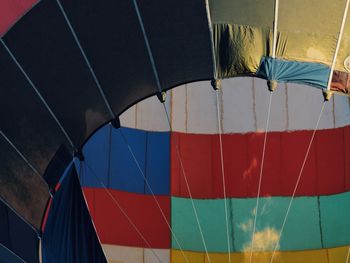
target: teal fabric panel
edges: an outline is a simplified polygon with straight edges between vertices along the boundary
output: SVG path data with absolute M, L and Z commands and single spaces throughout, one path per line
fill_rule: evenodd
M 318 63 L 304 62 L 291 61 L 279 59 L 274 59 L 270 57 L 263 57 L 259 68 L 257 72 L 257 76 L 269 80 L 276 80 L 280 82 L 290 82 L 309 85 L 321 88 L 327 88 L 329 75 L 330 73 L 330 68 L 326 65 Z
M 200 224 L 202 229 L 208 252 L 227 252 L 226 222 L 225 220 L 224 203 L 223 199 L 200 200 L 194 199 L 194 204 L 196 208 Z M 190 199 L 184 198 L 172 197 L 171 212 L 171 218 L 172 228 L 183 250 L 198 251 L 205 252 L 199 229 Z M 172 239 L 172 248 L 179 249 L 179 248 L 173 236 Z M 232 245 L 232 241 L 230 241 L 231 245 L 231 251 L 233 250 Z
M 299 197 L 294 199 L 280 242 L 278 249 L 283 251 L 292 250 L 319 249 L 322 248 L 319 220 L 318 206 L 316 197 Z M 258 214 L 257 221 L 255 249 L 258 250 L 270 251 L 274 249 L 286 212 L 290 198 L 288 197 L 274 197 L 270 198 L 260 198 L 260 206 Z M 226 225 L 223 199 L 195 199 L 194 202 L 206 242 L 207 248 L 209 252 L 227 252 Z M 254 213 L 256 202 L 256 198 L 247 198 L 245 199 L 228 199 L 229 231 L 231 234 L 230 242 L 231 246 L 230 250 L 240 252 L 245 251 L 250 249 L 250 245 L 254 219 Z M 172 228 L 180 243 L 183 249 L 188 250 L 205 252 L 205 251 L 190 199 L 173 197 L 172 200 Z M 179 249 L 173 237 L 172 248 Z
M 321 243 L 317 202 L 316 197 L 302 197 L 294 199 L 286 224 L 279 243 L 278 250 L 294 250 L 317 249 L 321 248 Z M 273 197 L 271 198 L 260 198 L 259 209 L 257 219 L 255 243 L 254 249 L 269 251 L 273 250 L 278 238 L 290 199 L 289 197 Z M 235 247 L 239 251 L 249 250 L 250 246 L 253 227 L 256 199 L 250 198 L 248 199 L 232 199 Z
M 350 245 L 350 192 L 345 193 L 331 196 L 324 196 L 320 197 L 321 222 L 323 237 L 324 247 L 333 247 L 346 245 Z

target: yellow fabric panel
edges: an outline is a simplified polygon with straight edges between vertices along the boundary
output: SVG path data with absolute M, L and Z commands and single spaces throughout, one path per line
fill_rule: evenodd
M 274 259 L 274 263 L 344 263 L 347 255 L 348 247 L 341 247 L 337 248 L 316 250 L 296 251 L 284 252 L 276 252 Z M 185 254 L 190 263 L 209 263 L 205 253 L 200 253 L 184 251 Z M 271 258 L 271 252 L 259 252 L 253 254 L 252 262 L 257 263 L 269 263 Z M 247 253 L 231 253 L 231 261 L 239 263 L 249 263 L 250 255 L 247 251 Z M 228 254 L 210 253 L 209 255 L 211 263 L 227 263 L 229 258 Z M 171 255 L 172 255 L 171 260 L 172 263 L 182 263 L 186 262 L 180 250 L 172 250 Z
M 313 62 L 322 63 L 331 66 L 335 52 L 344 11 L 346 0 L 292 0 L 280 0 L 278 12 L 278 35 L 276 53 L 277 58 L 307 62 Z M 251 73 L 255 73 L 256 65 L 256 60 L 260 60 L 263 55 L 271 56 L 272 50 L 272 35 L 275 0 L 268 0 L 264 1 L 258 0 L 211 0 L 210 3 L 212 22 L 214 26 L 214 38 L 218 39 L 222 29 L 220 25 L 232 28 L 230 36 L 235 41 L 227 42 L 215 42 L 216 50 L 220 49 L 219 45 L 229 44 L 228 49 L 231 49 L 232 55 L 237 53 L 242 57 L 246 57 L 246 71 L 237 70 L 231 69 L 220 76 L 226 77 Z M 350 54 L 350 11 L 348 17 L 336 62 L 336 70 L 345 72 L 344 61 Z M 267 47 L 267 50 L 261 51 L 263 47 Z M 258 47 L 258 49 L 248 48 L 246 47 Z M 241 67 L 239 63 L 233 67 Z M 250 63 L 249 60 L 253 57 L 255 58 Z M 265 33 L 270 31 L 270 35 Z M 262 36 L 261 32 L 265 32 Z
M 274 4 L 275 0 L 209 0 L 211 16 L 212 23 L 245 25 L 251 26 L 266 27 L 271 27 L 273 23 L 274 15 Z
M 347 246 L 348 247 L 344 247 L 328 249 L 328 253 L 329 261 L 331 263 L 336 263 L 340 262 L 345 263 L 346 260 L 349 247 Z
M 279 53 L 277 56 L 285 59 L 324 63 L 330 66 L 333 60 L 344 11 L 346 0 L 323 1 L 317 0 L 292 0 L 280 0 L 279 10 L 278 31 L 287 42 L 287 47 L 284 53 Z M 339 58 L 336 69 L 344 71 L 343 62 L 345 58 L 342 54 L 345 49 L 341 49 L 339 53 Z
M 183 251 L 184 255 L 185 254 L 188 261 L 188 262 L 199 263 L 204 263 L 205 261 L 205 254 L 203 253 L 197 252 Z M 171 262 L 174 263 L 180 263 L 184 262 L 186 263 L 186 261 L 181 251 L 179 250 L 172 250 L 171 253 Z

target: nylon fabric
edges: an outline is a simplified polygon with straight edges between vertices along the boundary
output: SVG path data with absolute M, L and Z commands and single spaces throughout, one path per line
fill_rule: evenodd
M 0 37 L 6 33 L 18 20 L 21 16 L 25 14 L 37 1 L 38 0 L 22 0 L 18 1 L 8 0 L 4 0 L 0 2 L 1 17 L 0 22 Z
M 223 198 L 218 136 L 205 134 L 188 134 L 176 132 L 171 134 L 171 176 L 172 196 L 189 197 L 185 182 L 175 150 L 175 145 L 179 145 L 179 148 L 183 163 L 186 168 L 188 182 L 194 198 Z M 350 168 L 348 139 L 350 134 L 350 126 L 341 128 L 318 130 L 304 170 L 302 181 L 295 196 L 304 196 L 327 195 L 340 193 L 350 190 L 350 179 L 347 172 Z M 269 132 L 268 137 L 269 142 L 266 151 L 263 180 L 261 190 L 261 196 L 288 196 L 292 194 L 294 183 L 304 158 L 303 154 L 306 150 L 312 131 L 295 131 L 293 132 Z M 261 154 L 263 142 L 263 133 L 248 133 L 244 134 L 223 134 L 224 156 L 232 157 L 224 160 L 225 172 L 230 175 L 226 180 L 227 192 L 227 197 L 255 197 L 258 181 Z
M 274 59 L 270 57 L 263 57 L 259 68 L 256 74 L 259 77 L 269 80 L 276 80 L 280 82 L 290 82 L 309 85 L 321 88 L 327 88 L 328 82 L 328 77 L 330 73 L 330 68 L 323 64 L 303 62 L 289 61 L 278 59 Z
M 350 231 L 348 207 L 350 200 L 350 193 L 320 197 L 320 219 L 318 206 L 317 197 L 296 197 L 292 207 L 278 246 L 278 251 L 286 251 L 318 249 L 322 249 L 321 234 L 322 230 L 323 245 L 327 248 L 349 244 L 350 240 L 349 235 L 341 235 Z M 270 251 L 274 249 L 290 198 L 286 197 L 261 197 L 254 246 L 254 251 Z M 227 252 L 225 216 L 222 199 L 194 199 L 195 204 L 204 235 L 207 239 L 207 247 L 209 252 Z M 255 210 L 255 198 L 249 198 L 243 199 L 235 198 L 228 200 L 229 208 L 229 226 L 231 237 L 232 251 L 239 252 L 249 251 L 251 242 L 252 226 Z M 196 225 L 190 199 L 172 197 L 172 227 L 174 232 L 185 250 L 205 252 L 202 246 L 199 230 Z M 172 242 L 173 248 L 178 249 L 175 242 Z
M 15 258 L 10 260 L 5 256 L 6 252 L 2 246 L 4 246 L 22 259 L 27 262 L 34 263 L 39 263 L 39 241 L 37 233 L 20 218 L 7 206 L 2 202 L 0 200 L 0 250 L 3 250 L 0 253 L 0 261 L 5 263 L 10 262 L 17 262 Z
M 280 0 L 277 12 L 278 17 L 277 30 L 276 55 L 278 59 L 290 61 L 283 69 L 288 73 L 279 81 L 294 81 L 321 87 L 327 87 L 323 78 L 327 78 L 327 65 L 330 69 L 335 53 L 343 16 L 346 15 L 346 20 L 350 21 L 350 13 L 344 14 L 346 0 L 326 1 L 319 1 L 315 0 L 307 1 L 298 0 L 294 1 Z M 252 0 L 246 1 L 241 0 L 237 1 L 219 0 L 210 2 L 210 9 L 212 17 L 216 62 L 220 79 L 224 78 L 245 75 L 259 75 L 270 80 L 270 75 L 264 76 L 257 72 L 261 58 L 272 56 L 274 13 L 275 1 L 267 1 L 261 2 Z M 335 59 L 335 70 L 347 74 L 346 61 L 349 57 L 350 37 L 350 28 L 347 23 L 344 28 L 343 35 L 339 40 L 340 46 L 339 51 Z M 312 63 L 312 70 L 300 66 L 294 67 L 297 62 Z M 336 86 L 333 90 L 349 94 L 348 84 L 345 89 Z M 314 83 L 315 75 L 318 75 L 317 82 L 322 78 L 322 83 Z M 293 76 L 287 75 L 293 71 Z
M 345 262 L 348 249 L 348 246 L 344 247 L 338 247 L 329 249 L 311 250 L 287 252 L 277 252 L 273 262 L 280 263 L 294 263 L 298 262 L 319 263 L 334 263 Z M 190 262 L 201 263 L 207 263 L 204 253 L 200 253 L 185 251 L 186 256 L 190 259 Z M 270 263 L 271 253 L 257 252 L 259 253 L 253 253 L 253 263 Z M 209 253 L 209 256 L 212 263 L 224 263 L 228 261 L 228 254 L 213 253 Z M 249 253 L 231 253 L 232 262 L 249 263 Z M 183 256 L 179 250 L 171 250 L 171 262 L 176 263 L 180 263 L 185 262 Z
M 44 232 L 42 239 L 42 263 L 66 262 L 68 263 L 85 262 L 107 263 L 107 262 L 97 236 L 88 211 L 74 166 L 70 166 L 72 167 L 66 172 L 65 177 L 55 195 L 51 205 Z
M 97 173 L 100 179 L 108 188 L 142 194 L 151 194 L 150 190 L 131 155 L 121 133 L 125 136 L 154 194 L 159 195 L 169 195 L 170 189 L 170 154 L 170 132 L 149 132 L 137 129 L 121 128 L 119 130 L 107 125 L 94 134 L 94 135 L 84 147 L 83 150 L 84 156 L 92 169 L 85 169 L 84 167 L 85 172 L 80 179 L 83 187 L 94 187 L 101 188 L 101 184 L 93 173 Z M 79 170 L 79 162 L 76 162 L 77 170 Z
M 102 243 L 127 246 L 132 246 L 148 248 L 147 244 L 140 236 L 126 217 L 106 192 L 105 189 L 92 188 L 84 187 L 83 189 L 88 203 L 91 215 Z M 171 240 L 169 228 L 164 220 L 158 207 L 151 195 L 144 195 L 109 189 L 109 191 L 117 201 L 121 207 L 145 238 L 152 248 L 170 248 L 170 244 Z M 156 196 L 161 208 L 166 216 L 168 222 L 170 222 L 170 197 L 166 196 Z

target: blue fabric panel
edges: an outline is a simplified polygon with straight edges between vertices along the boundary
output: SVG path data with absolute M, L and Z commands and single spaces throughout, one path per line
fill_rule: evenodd
M 88 141 L 83 148 L 83 153 L 85 160 L 86 165 L 84 165 L 84 170 L 82 174 L 80 170 L 79 162 L 76 162 L 80 181 L 83 186 L 92 187 L 100 186 L 100 184 L 97 180 L 97 178 L 101 181 L 107 186 L 109 182 L 108 178 L 109 172 L 109 163 L 110 135 L 113 129 L 111 125 L 107 125 L 97 131 Z
M 146 177 L 149 184 L 151 185 L 152 191 L 158 195 L 169 195 L 170 191 L 170 132 L 147 132 L 147 162 Z M 147 186 L 146 189 L 145 194 L 150 194 L 150 191 Z
M 257 72 L 257 76 L 269 80 L 275 80 L 281 82 L 291 82 L 310 85 L 321 88 L 327 88 L 329 73 L 330 75 L 330 68 L 326 65 L 318 63 L 304 62 L 290 61 L 279 59 L 274 59 L 270 57 L 263 57 L 259 68 Z
M 146 167 L 146 145 L 147 135 L 145 131 L 127 128 L 122 128 L 118 129 L 113 129 L 112 136 L 112 142 L 111 159 L 110 163 L 111 167 L 110 188 L 137 193 L 144 193 L 145 189 L 144 181 L 143 177 L 128 148 L 128 146 L 123 138 L 123 135 L 129 144 L 132 151 L 138 163 L 141 170 L 145 175 Z
M 51 205 L 44 232 L 42 239 L 42 263 L 59 263 L 94 262 L 98 263 L 103 262 L 107 262 L 93 226 L 77 176 L 77 174 L 74 166 L 70 166 L 70 170 L 66 174 L 59 189 L 55 195 Z
M 28 262 L 34 263 L 39 262 L 39 257 L 38 253 L 39 249 L 39 241 L 37 235 L 37 233 L 9 208 L 5 204 L 0 201 L 0 243 L 19 257 Z M 0 263 L 2 259 L 0 252 Z M 13 262 L 11 261 L 3 261 L 6 262 Z
M 86 166 L 85 164 L 82 172 L 80 169 L 79 161 L 75 161 L 81 184 L 85 187 L 101 188 L 101 180 L 108 188 L 136 193 L 151 194 L 139 169 L 141 169 L 151 187 L 154 194 L 159 195 L 168 195 L 170 192 L 170 132 L 150 132 L 136 129 L 126 128 L 115 129 L 110 125 L 106 125 L 93 135 L 83 148 Z M 138 167 L 128 147 L 128 143 L 140 167 Z

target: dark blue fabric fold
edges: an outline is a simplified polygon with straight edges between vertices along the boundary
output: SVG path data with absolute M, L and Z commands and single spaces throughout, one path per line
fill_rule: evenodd
M 107 262 L 100 244 L 87 208 L 74 165 L 71 165 L 69 169 L 66 173 L 63 179 L 60 187 L 54 196 L 46 223 L 42 240 L 42 251 L 43 263 L 83 263 L 87 262 L 98 263 Z

